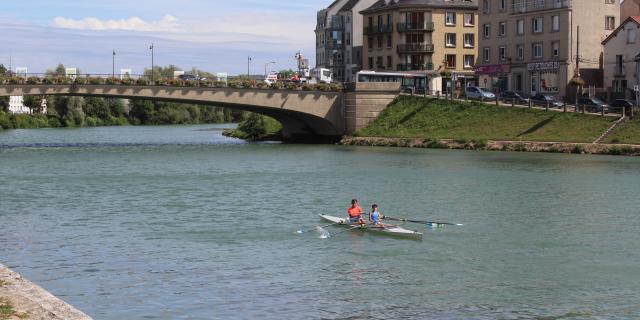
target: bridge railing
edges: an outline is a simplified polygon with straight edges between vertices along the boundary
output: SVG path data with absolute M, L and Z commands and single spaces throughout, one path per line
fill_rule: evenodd
M 278 90 L 311 91 L 336 92 L 344 91 L 342 85 L 338 84 L 313 84 L 290 81 L 280 81 L 268 84 L 263 81 L 250 79 L 239 77 L 229 77 L 226 82 L 213 79 L 202 78 L 190 80 L 185 80 L 171 76 L 162 76 L 138 75 L 114 76 L 110 74 L 78 74 L 64 75 L 32 73 L 18 75 L 12 74 L 0 75 L 0 85 L 107 85 L 140 86 L 182 87 L 207 88 L 224 88 Z

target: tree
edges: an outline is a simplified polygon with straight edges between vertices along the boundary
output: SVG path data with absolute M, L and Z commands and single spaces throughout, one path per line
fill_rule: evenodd
M 247 138 L 252 140 L 256 140 L 266 134 L 266 130 L 262 116 L 253 112 L 247 119 L 238 126 L 239 130 L 244 132 L 247 134 Z
M 294 70 L 290 69 L 287 70 L 285 69 L 278 71 L 278 78 L 281 79 L 288 79 L 292 78 L 295 74 L 296 73 Z
M 32 113 L 38 113 L 42 111 L 42 105 L 41 107 L 42 101 L 42 97 L 40 96 L 34 96 L 28 95 L 30 96 L 24 96 L 23 104 L 30 109 Z
M 151 101 L 147 100 L 139 100 L 135 99 L 131 101 L 131 108 L 129 113 L 129 117 L 136 123 L 145 124 L 151 124 L 156 114 L 155 107 Z
M 9 97 L 0 97 L 0 111 L 8 112 L 9 104 Z
M 8 70 L 6 68 L 3 64 L 0 64 L 0 75 L 4 75 L 6 74 Z
M 107 98 L 105 100 L 109 108 L 110 114 L 115 117 L 120 117 L 125 115 L 125 105 L 122 99 L 112 98 Z

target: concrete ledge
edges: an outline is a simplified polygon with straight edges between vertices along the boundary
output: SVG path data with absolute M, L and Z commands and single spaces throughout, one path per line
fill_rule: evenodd
M 16 315 L 8 319 L 19 319 L 17 315 L 27 315 L 26 319 L 33 320 L 37 319 L 48 320 L 82 320 L 91 319 L 90 317 L 31 282 L 25 279 L 19 274 L 0 264 L 0 298 L 7 299 L 12 305 Z

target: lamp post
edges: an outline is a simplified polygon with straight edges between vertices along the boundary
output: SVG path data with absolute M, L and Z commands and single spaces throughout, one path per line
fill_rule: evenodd
M 116 54 L 115 50 L 113 50 L 112 59 L 112 78 L 115 79 L 115 58 Z
M 154 81 L 154 44 L 152 43 L 150 47 L 151 53 L 151 67 L 152 65 L 151 72 L 151 82 L 153 85 Z
M 265 63 L 265 79 L 266 79 L 268 75 L 267 72 L 268 65 L 272 64 L 276 64 L 276 62 L 274 61 L 269 62 Z
M 252 60 L 253 59 L 249 56 L 248 55 L 247 66 L 247 80 L 250 80 L 250 64 Z

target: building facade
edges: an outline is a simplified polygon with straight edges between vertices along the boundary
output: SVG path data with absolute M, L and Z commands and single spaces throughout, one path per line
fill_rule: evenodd
M 461 0 L 381 0 L 362 12 L 364 23 L 363 69 L 384 72 L 397 72 L 427 74 L 427 91 L 451 92 L 453 86 L 460 87 L 473 84 L 474 78 L 473 68 L 477 55 L 477 35 L 478 8 L 477 1 Z
M 636 58 L 640 53 L 640 16 L 633 16 L 628 18 L 608 37 L 602 42 L 604 49 L 604 86 L 612 92 L 614 98 L 626 98 L 635 97 L 634 86 L 638 85 L 636 68 L 637 66 Z
M 32 113 L 31 109 L 24 105 L 24 97 L 22 96 L 10 96 L 9 103 L 9 111 L 10 113 L 19 114 L 30 114 Z
M 316 68 L 326 68 L 332 71 L 334 80 L 340 82 L 351 82 L 355 81 L 355 74 L 361 69 L 362 63 L 362 17 L 358 12 L 372 5 L 377 0 L 336 0 L 328 7 L 322 10 L 317 13 L 316 39 Z
M 577 73 L 591 86 L 602 87 L 602 58 L 603 52 L 601 42 L 616 28 L 619 21 L 620 9 L 620 0 L 480 0 L 479 7 L 480 14 L 479 23 L 479 55 L 476 65 L 476 74 L 479 78 L 480 85 L 494 91 L 513 90 L 526 95 L 542 94 L 555 96 L 561 99 L 568 98 L 570 89 L 569 82 Z
M 621 3 L 620 10 L 620 21 L 624 21 L 631 16 L 639 16 L 640 14 L 640 0 L 625 0 Z

